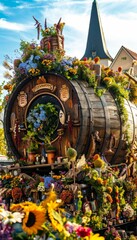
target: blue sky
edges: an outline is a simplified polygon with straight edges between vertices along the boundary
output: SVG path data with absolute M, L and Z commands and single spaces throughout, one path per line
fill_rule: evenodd
M 88 31 L 91 9 L 93 0 L 27 0 L 22 1 L 6 0 L 0 0 L 0 83 L 4 79 L 3 74 L 5 70 L 2 65 L 6 55 L 10 56 L 12 59 L 16 58 L 16 51 L 19 47 L 21 40 L 30 41 L 34 40 L 38 42 L 37 37 L 37 32 L 35 26 L 35 22 L 32 16 L 33 16 L 41 23 L 44 29 L 44 25 L 45 17 L 47 20 L 47 25 L 50 26 L 57 22 L 61 18 L 65 25 L 63 33 L 65 38 L 65 47 L 66 55 L 81 58 L 85 51 Z M 137 33 L 136 29 L 137 23 L 137 0 L 97 0 L 98 5 L 108 50 L 111 56 L 114 57 L 122 45 L 137 53 Z

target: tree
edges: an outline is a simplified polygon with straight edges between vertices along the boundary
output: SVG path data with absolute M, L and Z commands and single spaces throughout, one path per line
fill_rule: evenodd
M 2 155 L 6 155 L 7 154 L 7 150 L 5 138 L 4 133 L 4 129 L 0 127 L 0 154 Z

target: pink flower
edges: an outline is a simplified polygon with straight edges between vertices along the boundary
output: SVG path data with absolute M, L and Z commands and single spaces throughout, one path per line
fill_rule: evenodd
M 66 230 L 70 233 L 73 233 L 71 232 L 76 231 L 76 229 L 81 225 L 75 224 L 77 223 L 72 223 L 68 221 L 65 225 Z
M 79 237 L 83 237 L 90 236 L 90 234 L 92 231 L 90 228 L 86 227 L 79 226 L 76 230 L 76 232 Z

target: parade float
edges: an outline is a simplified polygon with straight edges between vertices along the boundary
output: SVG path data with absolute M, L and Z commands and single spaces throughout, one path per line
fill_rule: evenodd
M 123 73 L 120 66 L 115 73 L 111 68 L 101 66 L 99 56 L 92 59 L 85 59 L 80 60 L 75 57 L 69 57 L 65 55 L 63 30 L 64 24 L 61 20 L 51 28 L 39 29 L 39 22 L 34 18 L 43 38 L 40 40 L 40 44 L 21 41 L 20 48 L 21 54 L 20 58 L 14 60 L 13 67 L 5 60 L 4 65 L 9 71 L 5 74 L 10 80 L 3 88 L 9 92 L 5 97 L 4 130 L 10 157 L 14 158 L 14 165 L 1 168 L 0 180 L 1 188 L 1 206 L 0 210 L 1 228 L 1 239 L 99 239 L 137 239 L 132 235 L 136 233 L 137 187 L 137 144 L 136 140 L 137 130 L 137 105 L 136 81 Z M 50 151 L 53 155 L 49 159 Z

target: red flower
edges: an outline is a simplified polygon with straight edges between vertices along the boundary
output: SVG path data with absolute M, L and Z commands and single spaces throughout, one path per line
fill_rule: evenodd
M 122 67 L 118 67 L 118 72 L 121 72 L 122 71 Z
M 6 102 L 7 101 L 9 100 L 9 96 L 7 94 L 5 97 Z
M 93 59 L 95 63 L 99 63 L 100 62 L 100 58 L 98 57 L 96 57 Z
M 79 226 L 76 230 L 76 232 L 79 237 L 83 237 L 90 236 L 90 234 L 92 231 L 90 228 L 86 227 Z
M 84 56 L 83 61 L 87 61 L 88 59 L 89 58 L 85 57 Z

